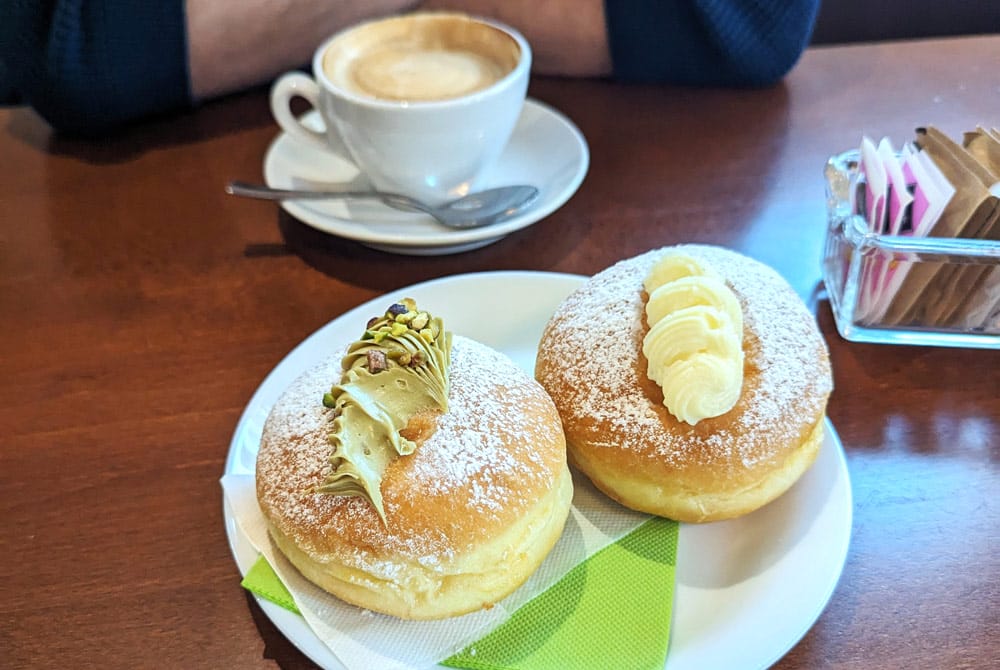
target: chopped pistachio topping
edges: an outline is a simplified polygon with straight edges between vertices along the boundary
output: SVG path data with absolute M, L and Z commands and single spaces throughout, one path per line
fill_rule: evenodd
M 370 372 L 374 374 L 387 369 L 387 357 L 385 352 L 377 349 L 372 349 L 367 352 L 367 365 Z

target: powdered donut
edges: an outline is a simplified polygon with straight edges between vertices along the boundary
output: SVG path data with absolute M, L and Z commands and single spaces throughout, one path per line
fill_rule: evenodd
M 492 605 L 522 584 L 552 548 L 561 533 L 570 508 L 573 486 L 566 462 L 564 439 L 555 407 L 539 385 L 502 354 L 472 340 L 455 336 L 452 345 L 451 383 L 448 412 L 413 417 L 404 432 L 418 444 L 415 452 L 391 462 L 381 485 L 387 522 L 385 526 L 366 498 L 327 495 L 313 492 L 328 470 L 330 410 L 322 406 L 319 398 L 341 374 L 340 357 L 336 355 L 298 378 L 278 401 L 265 424 L 257 465 L 257 496 L 276 545 L 308 579 L 341 599 L 372 610 L 410 619 L 430 619 L 457 615 Z
M 621 262 L 595 275 L 561 304 L 544 331 L 538 350 L 536 376 L 553 399 L 563 421 L 570 461 L 586 474 L 600 490 L 630 508 L 687 522 L 702 522 L 737 517 L 758 508 L 785 492 L 813 462 L 822 441 L 824 411 L 833 385 L 827 349 L 813 318 L 792 288 L 773 269 L 733 251 L 703 245 L 684 245 L 670 248 L 710 264 L 737 296 L 743 312 L 743 384 L 738 403 L 727 413 L 689 425 L 676 419 L 664 406 L 662 389 L 648 377 L 641 343 L 648 329 L 644 316 L 644 278 L 667 249 L 655 250 Z

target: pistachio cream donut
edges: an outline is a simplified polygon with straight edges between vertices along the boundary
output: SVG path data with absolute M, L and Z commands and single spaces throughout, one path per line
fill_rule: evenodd
M 586 474 L 601 491 L 630 508 L 686 522 L 704 522 L 736 517 L 757 509 L 785 492 L 812 465 L 822 441 L 824 412 L 833 385 L 827 349 L 811 314 L 789 284 L 768 266 L 727 249 L 701 245 L 685 245 L 655 250 L 620 262 L 592 277 L 560 305 L 544 329 L 538 352 L 535 376 L 553 399 L 562 418 L 570 462 Z
M 344 601 L 374 611 L 409 619 L 433 619 L 458 615 L 492 605 L 517 588 L 534 572 L 559 538 L 570 509 L 572 486 L 558 413 L 541 387 L 504 355 L 470 339 L 449 336 L 440 350 L 423 349 L 418 327 L 378 338 L 394 324 L 391 309 L 381 323 L 373 318 L 363 338 L 349 347 L 346 358 L 332 357 L 300 376 L 281 396 L 265 423 L 257 464 L 257 497 L 275 544 L 306 578 Z M 429 367 L 418 352 L 443 359 L 449 370 L 443 387 L 408 373 Z M 442 409 L 431 403 L 399 401 L 400 395 L 427 393 L 443 390 Z M 385 412 L 403 415 L 380 436 L 372 417 L 382 420 Z M 381 455 L 381 439 L 399 442 L 400 454 Z M 378 491 L 369 497 L 363 489 L 370 485 Z

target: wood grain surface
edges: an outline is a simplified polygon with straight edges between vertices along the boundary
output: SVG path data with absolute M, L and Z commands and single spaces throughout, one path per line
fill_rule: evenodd
M 704 90 L 551 79 L 533 80 L 530 94 L 570 115 L 590 142 L 591 168 L 576 196 L 546 219 L 480 251 L 426 258 L 389 255 L 317 232 L 270 204 L 227 197 L 221 188 L 228 179 L 261 180 L 261 159 L 276 133 L 264 89 L 205 105 L 193 113 L 146 122 L 112 138 L 89 142 L 57 137 L 30 110 L 0 110 L 0 666 L 14 668 L 311 668 L 244 592 L 224 534 L 219 480 L 236 420 L 258 384 L 297 342 L 344 311 L 389 290 L 426 279 L 477 270 L 528 269 L 592 274 L 619 259 L 662 245 L 693 241 L 725 245 L 770 263 L 811 303 L 830 346 L 836 386 L 828 412 L 846 448 L 854 495 L 854 526 L 847 566 L 826 611 L 777 668 L 996 668 L 1000 654 L 1000 351 L 852 344 L 838 337 L 819 280 L 825 219 L 822 167 L 829 154 L 857 146 L 863 134 L 906 142 L 917 125 L 934 124 L 955 137 L 979 124 L 1000 126 L 1000 36 L 811 49 L 783 84 L 763 90 Z

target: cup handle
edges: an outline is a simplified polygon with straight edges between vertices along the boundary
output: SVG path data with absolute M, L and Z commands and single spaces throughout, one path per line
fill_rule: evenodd
M 303 125 L 301 121 L 292 114 L 290 106 L 291 100 L 295 97 L 302 97 L 316 110 L 320 110 L 320 90 L 318 85 L 312 78 L 301 72 L 291 72 L 283 75 L 272 86 L 270 100 L 272 115 L 284 132 L 318 148 L 329 151 L 331 147 L 324 132 L 314 130 Z

